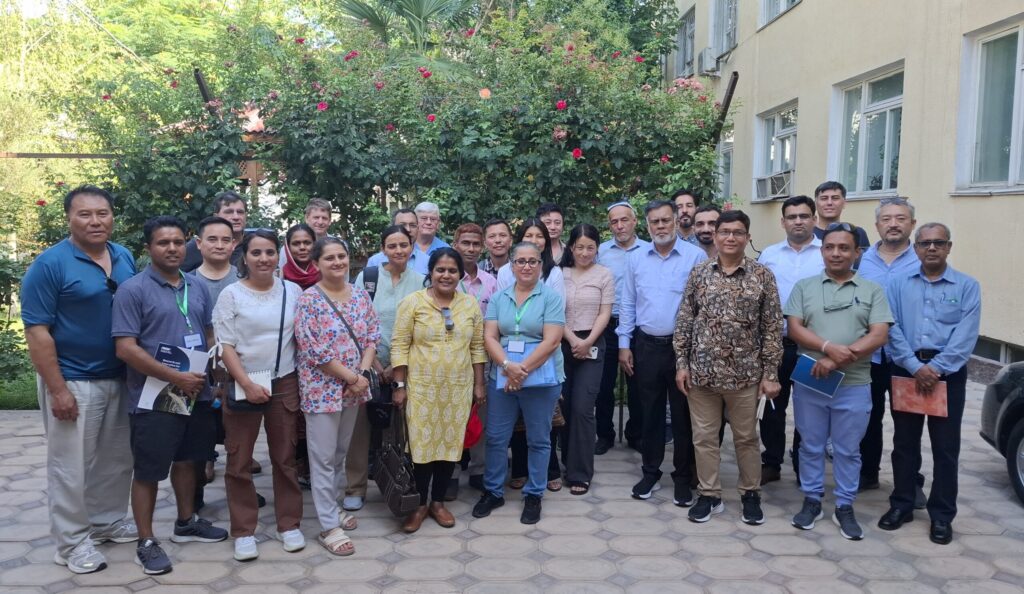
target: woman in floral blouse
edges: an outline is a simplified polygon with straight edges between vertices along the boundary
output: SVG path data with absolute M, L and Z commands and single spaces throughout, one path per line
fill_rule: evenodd
M 362 288 L 349 284 L 349 251 L 340 239 L 328 236 L 316 241 L 311 257 L 323 278 L 300 296 L 296 314 L 295 333 L 298 349 L 298 361 L 301 407 L 306 419 L 313 499 L 322 530 L 318 541 L 332 554 L 346 556 L 354 553 L 354 548 L 345 530 L 355 529 L 355 518 L 342 513 L 337 502 L 343 491 L 339 489 L 345 470 L 345 459 L 359 406 L 370 399 L 368 380 L 361 373 L 371 367 L 380 335 L 379 324 L 368 294 Z

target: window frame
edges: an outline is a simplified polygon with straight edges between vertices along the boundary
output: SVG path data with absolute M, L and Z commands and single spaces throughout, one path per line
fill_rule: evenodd
M 682 17 L 680 23 L 680 29 L 677 35 L 677 48 L 675 64 L 675 78 L 695 76 L 696 72 L 697 61 L 696 42 L 696 11 L 694 6 L 689 9 Z M 686 53 L 685 51 L 687 42 L 689 51 L 689 67 L 686 69 Z
M 848 198 L 878 198 L 898 195 L 898 179 L 896 188 L 887 188 L 890 174 L 890 151 L 892 139 L 890 135 L 893 127 L 891 112 L 896 109 L 901 109 L 900 149 L 902 149 L 903 114 L 906 77 L 905 69 L 901 63 L 898 67 L 875 71 L 850 82 L 837 86 L 839 99 L 836 106 L 839 119 L 839 126 L 836 150 L 832 160 L 835 171 L 832 177 L 846 182 L 842 165 L 846 158 L 845 148 L 847 136 L 850 132 L 849 123 L 844 120 L 847 107 L 846 98 L 847 93 L 859 88 L 861 93 L 859 111 L 860 117 L 857 162 L 854 185 L 847 184 Z M 885 152 L 883 174 L 883 188 L 876 190 L 863 189 L 867 186 L 866 174 L 867 164 L 867 134 L 864 123 L 868 116 L 881 114 L 886 113 Z M 870 85 L 900 73 L 904 74 L 903 86 L 899 95 L 874 103 L 870 102 Z
M 727 131 L 722 134 L 718 147 L 718 171 L 719 177 L 717 187 L 717 192 L 721 200 L 726 201 L 731 200 L 734 193 L 732 175 L 734 168 L 734 158 L 735 154 L 734 149 L 734 135 L 732 131 Z M 728 169 L 726 166 L 726 158 L 729 164 Z
M 788 174 L 790 178 L 789 187 L 794 188 L 797 166 L 797 154 L 799 143 L 799 103 L 796 98 L 775 108 L 762 112 L 756 116 L 755 154 L 752 196 L 752 202 L 770 202 L 781 197 L 759 197 L 757 185 L 759 180 L 778 175 Z M 791 164 L 788 169 L 777 168 L 775 159 L 779 159 L 781 164 L 783 140 L 792 138 L 792 153 Z M 788 128 L 781 128 L 781 120 L 782 114 L 791 110 L 796 110 L 796 125 Z M 770 170 L 764 170 L 772 148 L 776 149 L 776 158 L 772 160 Z M 772 130 L 769 136 L 769 121 L 772 121 Z
M 720 58 L 734 49 L 738 44 L 738 19 L 739 13 L 738 4 L 739 0 L 715 0 L 711 3 L 710 40 L 709 45 L 714 49 L 716 57 Z
M 800 4 L 801 0 L 761 0 L 760 4 L 759 19 L 759 29 L 764 27 L 773 22 Z M 778 12 L 771 14 L 771 11 L 777 8 Z

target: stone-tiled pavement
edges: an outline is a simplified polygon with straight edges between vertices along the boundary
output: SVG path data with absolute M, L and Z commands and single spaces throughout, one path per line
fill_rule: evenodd
M 459 500 L 450 506 L 459 519 L 455 529 L 442 529 L 428 519 L 417 535 L 402 534 L 375 492 L 359 517 L 361 526 L 351 534 L 358 552 L 352 558 L 331 558 L 315 542 L 315 517 L 311 504 L 306 505 L 303 529 L 311 543 L 302 553 L 286 554 L 274 539 L 271 507 L 261 513 L 260 560 L 244 564 L 231 560 L 231 543 L 174 545 L 167 540 L 174 509 L 167 486 L 160 493 L 157 532 L 176 565 L 172 573 L 148 579 L 131 560 L 133 545 L 102 545 L 110 567 L 93 575 L 75 576 L 53 564 L 45 501 L 45 447 L 38 413 L 0 413 L 0 591 L 57 591 L 93 587 L 106 591 L 415 592 L 699 592 L 901 592 L 1024 592 L 1024 510 L 1012 496 L 1004 461 L 977 434 L 982 386 L 971 384 L 964 424 L 960 501 L 954 544 L 944 547 L 929 543 L 925 515 L 893 534 L 874 527 L 885 507 L 892 476 L 884 475 L 882 489 L 865 494 L 856 506 L 868 536 L 861 542 L 844 541 L 830 521 L 822 521 L 813 532 L 798 532 L 788 524 L 801 499 L 787 468 L 782 481 L 768 486 L 764 494 L 767 523 L 755 528 L 739 522 L 734 461 L 728 436 L 724 458 L 727 512 L 702 525 L 688 522 L 684 510 L 671 505 L 670 478 L 650 502 L 633 501 L 628 494 L 637 476 L 638 454 L 620 447 L 598 458 L 596 480 L 589 496 L 577 498 L 564 491 L 546 495 L 543 520 L 534 527 L 520 525 L 518 495 L 487 519 L 472 519 L 469 512 L 476 493 L 464 487 Z M 209 505 L 203 514 L 228 527 L 222 483 L 207 489 Z M 259 492 L 271 496 L 269 472 L 257 478 Z M 269 469 L 263 444 L 258 456 Z

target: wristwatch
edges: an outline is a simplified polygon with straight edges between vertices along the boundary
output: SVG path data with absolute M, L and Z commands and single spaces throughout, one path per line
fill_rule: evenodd
M 501 363 L 500 367 L 501 365 L 502 370 L 507 370 L 507 368 L 510 363 L 511 362 L 507 359 L 506 359 Z
M 406 388 L 406 383 L 403 381 L 394 381 L 392 384 L 392 388 L 393 390 L 402 389 Z

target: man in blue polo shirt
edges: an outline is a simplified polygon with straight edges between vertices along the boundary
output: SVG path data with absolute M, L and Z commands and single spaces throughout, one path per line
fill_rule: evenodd
M 205 462 L 216 438 L 215 423 L 211 407 L 212 394 L 204 371 L 178 371 L 160 363 L 153 357 L 161 343 L 206 351 L 213 338 L 211 317 L 213 306 L 206 286 L 193 275 L 182 273 L 180 266 L 186 251 L 186 233 L 184 223 L 175 217 L 159 216 L 146 222 L 143 228 L 144 241 L 152 262 L 145 270 L 122 285 L 114 300 L 112 329 L 118 357 L 128 365 L 127 382 L 131 432 L 131 450 L 135 460 L 131 499 L 139 536 L 136 559 L 147 575 L 171 572 L 171 563 L 153 535 L 152 521 L 159 482 L 167 478 L 169 468 L 177 506 L 177 518 L 171 538 L 173 542 L 218 542 L 227 539 L 227 533 L 194 514 L 195 464 Z M 171 383 L 195 401 L 190 415 L 139 408 L 139 402 L 148 376 Z
M 113 197 L 105 189 L 84 185 L 69 192 L 64 201 L 70 236 L 42 253 L 29 268 L 21 285 L 21 309 L 30 356 L 38 374 L 39 397 L 47 439 L 47 482 L 50 523 L 57 550 L 54 561 L 77 574 L 99 571 L 107 565 L 104 557 L 93 545 L 99 542 L 132 542 L 138 537 L 134 523 L 125 520 L 131 477 L 128 418 L 121 405 L 125 395 L 123 363 L 117 359 L 111 334 L 111 304 L 115 290 L 136 273 L 133 258 L 127 248 L 109 241 L 113 226 Z

